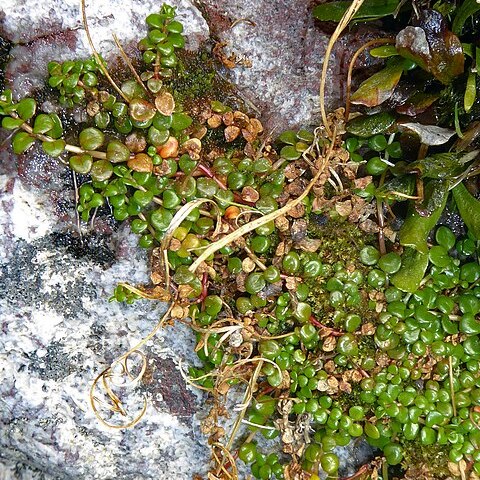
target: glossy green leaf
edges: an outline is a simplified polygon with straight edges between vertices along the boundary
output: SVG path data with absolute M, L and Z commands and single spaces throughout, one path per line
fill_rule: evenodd
M 476 78 L 477 74 L 474 72 L 469 72 L 467 80 L 465 92 L 464 97 L 464 109 L 466 113 L 469 113 L 476 99 Z
M 465 164 L 477 156 L 478 150 L 465 155 L 453 152 L 448 152 L 433 154 L 420 160 L 410 163 L 408 171 L 411 172 L 418 172 L 421 178 L 430 178 L 434 179 L 451 178 L 460 173 L 465 169 Z
M 399 0 L 365 0 L 365 1 L 356 14 L 354 18 L 358 20 L 374 20 L 394 13 L 399 5 Z M 351 3 L 350 1 L 332 1 L 334 2 L 323 3 L 316 6 L 313 10 L 313 16 L 320 21 L 330 21 L 339 22 Z
M 455 16 L 452 25 L 452 31 L 457 35 L 461 34 L 465 23 L 468 19 L 480 10 L 480 4 L 475 0 L 464 0 L 458 7 L 455 12 Z
M 76 172 L 82 174 L 87 174 L 91 169 L 93 162 L 93 160 L 91 156 L 87 154 L 83 154 L 81 155 L 77 155 L 70 157 L 69 162 L 71 168 Z
M 63 126 L 61 121 L 59 117 L 56 113 L 50 113 L 49 115 L 53 123 L 53 124 L 52 128 L 48 131 L 48 135 L 53 138 L 56 139 L 60 138 L 63 134 Z
M 40 113 L 35 119 L 33 129 L 34 133 L 39 134 L 44 134 L 46 133 L 53 128 L 54 124 L 53 120 L 52 119 L 49 114 Z
M 352 104 L 359 104 L 371 107 L 379 105 L 390 98 L 403 73 L 404 60 L 400 58 L 394 60 L 390 65 L 376 73 L 363 82 L 356 91 L 352 94 L 350 99 Z
M 130 151 L 124 144 L 116 140 L 112 140 L 114 141 L 109 142 L 107 146 L 107 150 L 106 154 L 107 158 L 111 163 L 115 163 L 126 162 L 130 157 Z
M 399 232 L 399 240 L 401 245 L 411 247 L 420 252 L 426 254 L 428 253 L 427 237 L 436 224 L 445 207 L 448 195 L 448 190 L 435 190 L 440 185 L 435 181 L 430 181 L 425 187 L 425 198 L 428 199 L 435 197 L 435 203 L 438 207 L 428 216 L 423 216 L 418 213 L 414 206 L 410 206 L 406 219 Z M 437 198 L 438 194 L 441 198 Z
M 16 106 L 16 110 L 19 117 L 26 121 L 33 117 L 35 113 L 36 109 L 36 101 L 32 98 L 23 98 Z
M 395 116 L 388 112 L 381 112 L 371 115 L 365 115 L 357 117 L 347 123 L 346 130 L 353 135 L 364 138 L 370 137 L 374 135 L 387 132 L 395 124 Z
M 460 214 L 467 227 L 477 240 L 480 240 L 480 201 L 471 195 L 463 183 L 461 183 L 452 190 L 455 201 Z
M 22 119 L 15 118 L 9 117 L 4 117 L 2 120 L 2 127 L 9 130 L 14 130 L 20 127 L 24 122 Z
M 85 150 L 95 150 L 99 148 L 103 144 L 105 137 L 103 133 L 99 130 L 95 128 L 91 127 L 85 129 L 80 132 L 79 137 L 79 143 L 81 147 Z
M 402 258 L 402 265 L 399 271 L 391 277 L 391 283 L 400 290 L 411 293 L 416 292 L 425 274 L 428 264 L 428 254 L 419 252 L 412 248 L 406 248 L 403 253 Z
M 19 132 L 14 135 L 12 140 L 12 144 L 13 150 L 15 154 L 22 154 L 27 150 L 35 143 L 35 139 L 26 132 Z
M 369 53 L 372 57 L 379 58 L 387 58 L 398 55 L 398 53 L 394 45 L 383 45 L 378 47 L 372 48 L 369 52 Z
M 12 104 L 12 91 L 9 89 L 7 89 L 0 94 L 0 107 L 4 107 L 8 106 Z
M 64 140 L 61 139 L 50 142 L 44 141 L 42 144 L 43 150 L 49 155 L 53 157 L 57 157 L 64 151 L 65 147 L 66 144 Z

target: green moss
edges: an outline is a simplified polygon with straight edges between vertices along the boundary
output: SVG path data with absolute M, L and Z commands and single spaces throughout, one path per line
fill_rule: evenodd
M 453 477 L 449 471 L 448 466 L 449 459 L 448 456 L 448 449 L 441 445 L 435 445 L 425 446 L 418 442 L 409 442 L 404 445 L 404 458 L 402 465 L 405 470 L 405 480 L 445 480 Z

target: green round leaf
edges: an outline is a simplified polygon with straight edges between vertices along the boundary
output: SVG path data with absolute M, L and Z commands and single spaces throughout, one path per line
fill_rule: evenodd
M 107 146 L 107 150 L 106 154 L 107 156 L 107 160 L 113 163 L 127 162 L 130 157 L 130 152 L 128 148 L 124 144 L 116 140 L 112 140 L 114 141 L 109 142 Z
M 69 162 L 71 168 L 76 172 L 82 174 L 86 174 L 90 171 L 92 166 L 93 160 L 91 156 L 87 154 L 77 155 L 70 157 Z
M 171 127 L 173 130 L 180 131 L 185 129 L 189 127 L 193 121 L 191 117 L 184 113 L 174 113 L 172 116 L 172 120 Z
M 9 130 L 14 130 L 20 127 L 24 122 L 22 119 L 18 119 L 10 117 L 4 117 L 2 120 L 2 127 Z
M 84 129 L 79 136 L 79 142 L 81 147 L 86 150 L 95 150 L 99 148 L 103 143 L 105 138 L 103 132 L 95 128 L 92 127 Z
M 113 172 L 113 167 L 111 163 L 107 160 L 100 160 L 94 162 L 91 169 L 91 176 L 93 180 L 97 181 L 101 181 L 108 180 L 112 176 Z
M 42 143 L 42 146 L 46 154 L 49 155 L 53 157 L 57 157 L 64 151 L 66 143 L 64 140 L 61 139 L 50 142 L 46 141 Z
M 24 120 L 28 120 L 34 116 L 36 109 L 36 101 L 32 98 L 23 98 L 16 106 L 16 110 L 19 116 Z
M 44 134 L 46 133 L 54 127 L 54 123 L 50 115 L 41 113 L 35 119 L 35 120 L 33 128 L 34 133 L 40 134 Z
M 12 143 L 13 150 L 15 154 L 22 154 L 27 150 L 35 143 L 35 139 L 26 132 L 17 132 L 13 138 Z

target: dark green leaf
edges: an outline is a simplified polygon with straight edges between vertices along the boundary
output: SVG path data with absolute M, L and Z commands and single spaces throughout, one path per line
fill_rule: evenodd
M 475 0 L 464 0 L 459 6 L 456 10 L 455 17 L 452 24 L 452 31 L 457 35 L 461 35 L 464 25 L 468 18 L 472 16 L 480 10 L 480 4 Z
M 452 191 L 458 210 L 468 229 L 474 236 L 478 240 L 480 240 L 480 201 L 471 195 L 463 183 L 459 183 Z
M 13 150 L 15 154 L 22 154 L 27 150 L 35 143 L 35 139 L 26 132 L 17 132 L 13 138 L 12 143 Z
M 366 115 L 355 118 L 349 122 L 346 127 L 347 132 L 348 132 L 359 137 L 366 138 L 370 137 L 374 135 L 387 132 L 395 123 L 395 118 L 390 112 L 381 112 L 371 115 Z
M 24 120 L 28 120 L 34 116 L 36 109 L 36 101 L 32 98 L 23 98 L 16 106 L 16 110 L 18 115 Z
M 399 232 L 399 240 L 401 245 L 411 247 L 418 251 L 426 254 L 428 251 L 427 239 L 430 232 L 433 229 L 445 207 L 448 195 L 448 189 L 435 192 L 435 189 L 440 185 L 435 181 L 430 181 L 425 188 L 425 195 L 426 203 L 432 196 L 435 196 L 435 204 L 439 206 L 432 212 L 430 216 L 423 216 L 418 213 L 414 206 L 410 206 L 406 219 Z
M 399 5 L 399 0 L 365 0 L 365 1 L 358 11 L 354 18 L 355 19 L 360 21 L 377 19 L 394 13 Z M 313 14 L 315 18 L 321 21 L 330 21 L 339 22 L 345 12 L 351 4 L 351 1 L 334 1 L 315 6 L 313 10 Z
M 465 169 L 465 164 L 477 156 L 478 151 L 468 153 L 467 155 L 451 152 L 440 153 L 438 154 L 433 154 L 425 158 L 409 164 L 409 172 L 418 172 L 421 178 L 429 178 L 436 179 L 451 178 L 460 173 Z

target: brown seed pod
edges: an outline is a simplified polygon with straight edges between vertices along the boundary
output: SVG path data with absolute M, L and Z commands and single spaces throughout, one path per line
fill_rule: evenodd
M 227 219 L 233 219 L 237 218 L 240 213 L 240 208 L 234 205 L 230 205 L 232 206 L 227 207 L 225 211 L 224 216 Z
M 162 146 L 157 147 L 157 151 L 160 156 L 165 159 L 166 158 L 172 158 L 178 156 L 179 145 L 178 141 L 175 137 L 171 136 L 170 136 L 165 144 L 161 145 Z
M 210 128 L 217 128 L 222 125 L 222 117 L 221 115 L 216 113 L 217 114 L 213 114 L 209 119 L 208 117 L 207 123 Z
M 139 153 L 145 150 L 147 146 L 147 142 L 145 138 L 141 133 L 137 132 L 133 132 L 127 136 L 125 140 L 125 144 L 130 151 L 134 153 Z
M 199 160 L 202 146 L 201 141 L 197 138 L 191 138 L 182 144 L 182 152 L 187 153 L 192 159 L 193 160 Z
M 150 173 L 153 169 L 153 164 L 152 160 L 150 156 L 144 153 L 138 153 L 132 158 L 128 160 L 127 165 L 128 167 L 137 172 L 145 172 Z
M 240 132 L 240 128 L 234 125 L 229 125 L 231 126 L 226 127 L 224 133 L 225 139 L 228 143 L 233 141 L 239 136 Z
M 233 125 L 234 121 L 234 119 L 233 112 L 229 111 L 229 112 L 224 113 L 222 117 L 223 123 L 227 126 Z
M 87 105 L 86 110 L 88 115 L 92 117 L 94 117 L 100 110 L 100 105 L 95 101 L 90 101 Z
M 157 109 L 162 115 L 166 116 L 170 116 L 173 112 L 175 108 L 175 102 L 173 96 L 168 92 L 164 91 L 157 95 L 155 99 L 155 105 Z
M 251 118 L 249 123 L 257 134 L 262 133 L 264 129 L 262 124 L 259 120 L 255 118 Z

